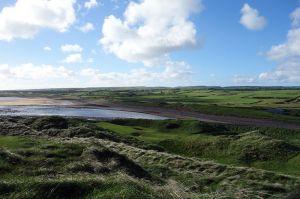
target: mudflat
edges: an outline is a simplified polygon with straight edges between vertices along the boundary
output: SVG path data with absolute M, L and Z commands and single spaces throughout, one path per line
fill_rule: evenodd
M 126 111 L 150 114 L 167 117 L 181 119 L 194 119 L 205 122 L 220 123 L 239 125 L 253 126 L 262 127 L 272 127 L 292 129 L 300 129 L 300 125 L 297 123 L 293 123 L 268 119 L 263 119 L 240 117 L 229 116 L 208 114 L 199 112 L 183 110 L 172 108 L 159 107 L 151 106 L 130 105 L 122 103 L 102 103 L 98 101 L 88 100 L 84 100 L 75 97 L 70 99 L 58 98 L 34 97 L 35 98 L 19 97 L 0 97 L 0 106 L 55 106 L 78 107 L 90 107 L 97 108 L 104 107 L 107 109 L 122 111 Z

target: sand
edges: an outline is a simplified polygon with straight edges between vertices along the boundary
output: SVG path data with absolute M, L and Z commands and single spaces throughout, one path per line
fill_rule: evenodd
M 0 97 L 0 106 L 52 106 L 63 106 L 72 105 L 74 104 L 70 101 L 64 100 L 59 100 L 47 98 L 22 98 Z

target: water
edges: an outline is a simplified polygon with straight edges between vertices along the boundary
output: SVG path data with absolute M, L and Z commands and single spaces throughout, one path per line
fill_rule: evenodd
M 102 108 L 86 108 L 82 107 L 82 108 L 78 107 L 74 108 L 54 106 L 0 106 L 0 116 L 55 116 L 76 117 L 89 118 L 110 119 L 114 119 L 121 118 L 126 119 L 130 118 L 135 119 L 140 119 L 159 120 L 168 119 L 168 118 L 155 115 L 148 114 L 135 112 L 123 111 L 113 110 Z
M 24 98 L 14 97 L 0 97 L 0 102 L 3 101 L 16 101 Z
M 283 114 L 287 113 L 287 110 L 282 109 L 278 108 L 270 108 L 272 109 L 267 109 L 266 111 L 271 113 L 278 114 Z

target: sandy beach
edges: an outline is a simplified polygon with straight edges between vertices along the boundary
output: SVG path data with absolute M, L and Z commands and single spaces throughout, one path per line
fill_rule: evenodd
M 70 101 L 66 100 L 59 100 L 48 98 L 28 98 L 10 97 L 1 97 L 0 100 L 0 106 L 63 106 L 74 105 L 74 103 Z

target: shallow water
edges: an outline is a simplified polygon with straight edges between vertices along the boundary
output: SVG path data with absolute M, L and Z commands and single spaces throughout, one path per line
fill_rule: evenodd
M 121 118 L 126 119 L 130 118 L 135 119 L 142 119 L 159 120 L 168 119 L 165 117 L 160 116 L 142 113 L 125 111 L 112 110 L 103 108 L 82 108 L 78 107 L 74 108 L 65 107 L 49 106 L 0 106 L 0 116 L 59 116 L 72 117 L 93 118 L 112 119 Z
M 0 97 L 0 101 L 16 101 L 24 98 L 14 97 Z

